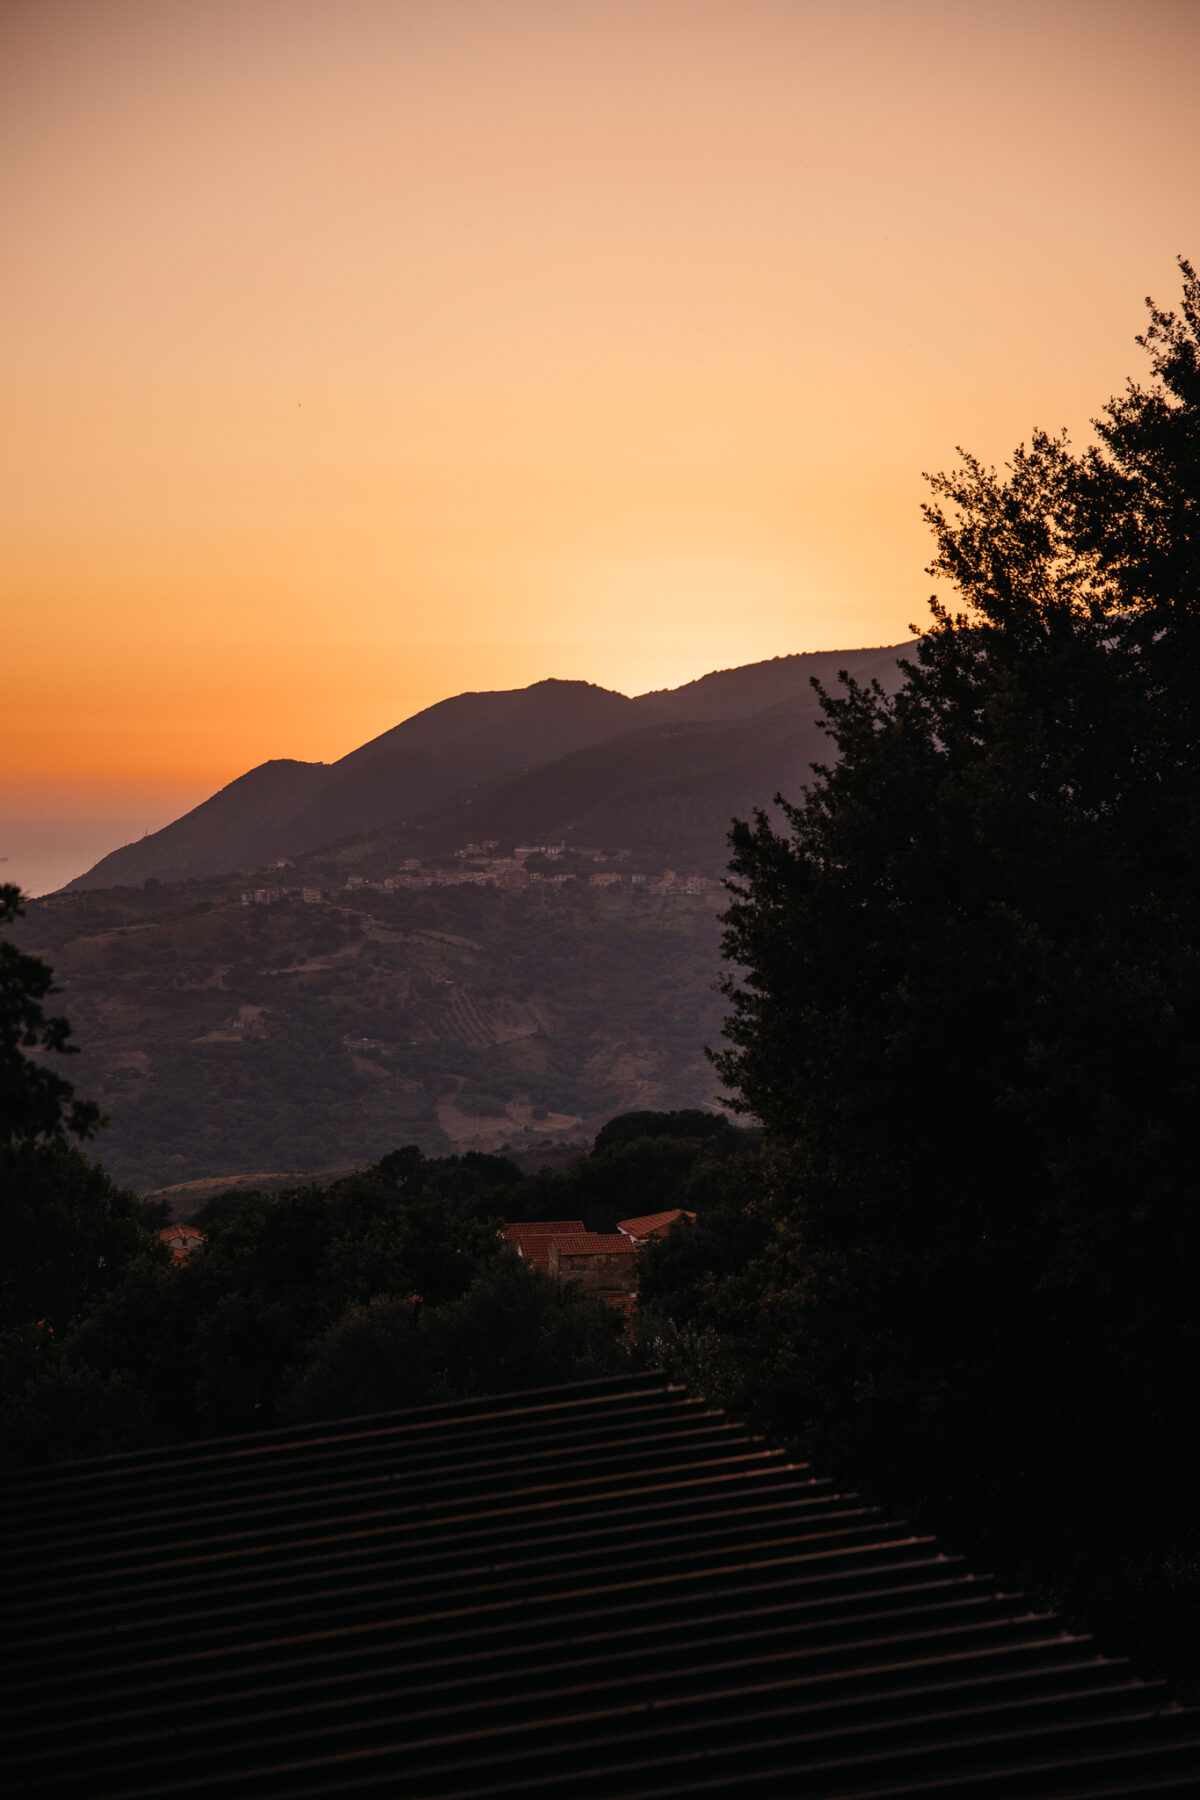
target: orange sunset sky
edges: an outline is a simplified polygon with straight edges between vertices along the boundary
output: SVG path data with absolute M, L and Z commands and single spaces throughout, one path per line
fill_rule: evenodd
M 930 593 L 921 471 L 950 465 L 957 443 L 998 462 L 1038 423 L 1086 438 L 1089 418 L 1141 363 L 1142 296 L 1175 303 L 1178 253 L 1200 256 L 1200 0 L 1052 0 L 987 6 L 922 0 L 0 0 L 0 209 L 3 419 L 0 540 L 6 715 L 0 789 L 0 875 L 40 892 L 270 756 L 331 760 L 447 693 L 569 675 L 632 693 L 792 650 L 900 641 Z

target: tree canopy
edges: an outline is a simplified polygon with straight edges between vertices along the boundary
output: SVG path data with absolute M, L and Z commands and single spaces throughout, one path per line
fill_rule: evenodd
M 0 939 L 0 1144 L 23 1143 L 56 1136 L 65 1130 L 83 1139 L 91 1135 L 101 1121 L 96 1103 L 76 1100 L 73 1086 L 62 1075 L 35 1058 L 49 1054 L 74 1054 L 78 1048 L 70 1042 L 70 1027 L 64 1016 L 46 1017 L 42 1002 L 55 992 L 52 969 L 39 959 L 23 953 L 11 942 Z M 0 885 L 0 925 L 8 924 L 23 913 L 21 889 L 10 883 Z
M 1149 377 L 1106 405 L 1086 450 L 1039 431 L 1000 474 L 972 458 L 932 480 L 933 572 L 958 589 L 957 611 L 940 602 L 897 695 L 847 681 L 823 702 L 837 756 L 774 828 L 764 814 L 733 831 L 733 899 L 725 918 L 731 1012 L 718 1069 L 768 1134 L 770 1239 L 737 1319 L 747 1346 L 741 1401 L 907 1505 L 996 1547 L 994 1553 L 1127 1623 L 1150 1592 L 1171 1591 L 1179 1633 L 1200 1609 L 1199 1538 L 1182 1470 L 1200 1385 L 1194 1290 L 1200 1266 L 1200 915 L 1200 281 L 1185 261 L 1181 314 L 1149 307 Z

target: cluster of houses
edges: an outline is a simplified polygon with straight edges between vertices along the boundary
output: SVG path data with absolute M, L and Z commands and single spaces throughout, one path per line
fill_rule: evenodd
M 242 906 L 269 904 L 282 901 L 300 901 L 306 904 L 318 905 L 323 903 L 323 892 L 319 886 L 292 886 L 266 885 L 240 891 L 239 902 Z
M 657 876 L 604 869 L 581 875 L 530 870 L 521 861 L 522 846 L 510 857 L 492 857 L 479 866 L 426 866 L 417 861 L 407 862 L 398 873 L 375 882 L 354 874 L 345 882 L 347 892 L 371 887 L 387 892 L 445 886 L 479 885 L 517 891 L 539 888 L 560 888 L 569 882 L 582 881 L 592 888 L 630 887 L 656 894 L 701 894 L 721 885 L 715 879 L 697 875 L 680 876 L 670 869 Z M 597 852 L 594 859 L 600 859 L 604 853 Z
M 501 1235 L 516 1249 L 518 1256 L 556 1278 L 573 1281 L 596 1293 L 609 1304 L 628 1313 L 635 1303 L 637 1284 L 636 1253 L 642 1245 L 665 1234 L 683 1217 L 694 1222 L 695 1214 L 678 1208 L 619 1221 L 616 1233 L 591 1233 L 580 1219 L 513 1222 L 504 1225 Z
M 508 1222 L 500 1233 L 522 1259 L 558 1279 L 570 1280 L 596 1293 L 609 1304 L 625 1312 L 631 1311 L 637 1294 L 636 1253 L 647 1242 L 664 1236 L 681 1218 L 694 1221 L 696 1214 L 678 1208 L 619 1221 L 616 1233 L 592 1233 L 580 1219 Z M 164 1228 L 160 1234 L 178 1264 L 204 1244 L 204 1234 L 193 1226 L 177 1223 Z
M 343 892 L 371 889 L 388 892 L 446 886 L 481 885 L 516 891 L 548 887 L 555 888 L 580 879 L 593 888 L 628 887 L 660 895 L 703 894 L 721 885 L 715 878 L 692 874 L 681 876 L 669 869 L 657 876 L 604 868 L 582 875 L 526 867 L 531 859 L 559 860 L 568 848 L 563 842 L 519 844 L 507 855 L 499 855 L 499 840 L 482 840 L 455 851 L 452 863 L 427 864 L 417 858 L 406 859 L 397 872 L 377 881 L 356 873 L 346 877 Z M 264 905 L 286 901 L 321 904 L 325 896 L 319 886 L 260 883 L 242 890 L 238 897 L 241 906 Z M 571 848 L 572 856 L 600 863 L 628 860 L 631 851 Z M 272 866 L 281 870 L 289 865 L 284 858 Z

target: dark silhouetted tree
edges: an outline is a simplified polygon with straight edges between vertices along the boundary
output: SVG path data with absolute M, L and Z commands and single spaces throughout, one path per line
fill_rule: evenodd
M 46 1017 L 42 1002 L 55 991 L 51 968 L 39 959 L 23 953 L 11 942 L 0 939 L 0 1144 L 17 1144 L 56 1136 L 65 1131 L 86 1139 L 102 1121 L 96 1104 L 75 1099 L 73 1086 L 63 1076 L 35 1058 L 49 1054 L 73 1055 L 78 1047 L 70 1043 L 70 1027 L 65 1017 Z M 15 885 L 0 885 L 0 924 L 7 924 L 23 914 L 22 894 Z
M 1200 1268 L 1200 441 L 1200 282 L 1185 262 L 1182 315 L 1153 308 L 1144 338 L 1152 378 L 1107 405 L 1088 451 L 1039 432 L 1000 475 L 966 456 L 958 472 L 933 478 L 934 572 L 957 587 L 963 611 L 941 606 L 896 697 L 849 682 L 823 703 L 838 760 L 819 774 L 777 832 L 763 815 L 733 832 L 735 895 L 726 917 L 730 1047 L 715 1059 L 723 1076 L 766 1129 L 771 1179 L 762 1211 L 773 1235 L 744 1291 L 742 1327 L 754 1337 L 746 1402 L 903 1503 L 955 1527 L 1124 1630 L 1148 1607 L 1159 1631 L 1194 1632 L 1200 1542 L 1185 1464 L 1194 1437 L 1200 1370 L 1195 1294 Z

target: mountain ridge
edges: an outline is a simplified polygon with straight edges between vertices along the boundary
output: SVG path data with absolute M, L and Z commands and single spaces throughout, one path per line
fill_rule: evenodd
M 905 645 L 795 654 L 710 673 L 680 687 L 629 697 L 588 682 L 549 677 L 519 689 L 465 692 L 432 704 L 330 764 L 280 758 L 257 765 L 161 830 L 113 851 L 66 885 L 65 891 L 201 879 L 255 870 L 275 861 L 308 855 L 348 836 L 411 824 L 470 799 L 477 831 L 496 813 L 496 830 L 550 830 L 521 815 L 521 794 L 542 806 L 556 782 L 565 793 L 575 772 L 585 773 L 593 789 L 603 785 L 605 756 L 588 761 L 586 753 L 617 745 L 606 761 L 616 790 L 595 808 L 595 831 L 621 841 L 630 835 L 620 796 L 643 822 L 651 789 L 665 808 L 680 782 L 690 790 L 712 773 L 720 778 L 708 809 L 766 802 L 782 786 L 792 785 L 820 752 L 819 705 L 811 681 L 831 682 L 843 668 L 858 679 L 898 683 L 897 659 L 913 646 Z M 712 727 L 737 721 L 759 721 L 747 734 L 728 733 L 729 749 L 736 749 L 743 779 L 732 781 L 710 754 L 714 741 L 696 733 L 692 767 L 681 766 L 679 746 L 645 732 L 689 725 Z M 573 830 L 561 795 L 546 813 L 556 831 Z M 634 737 L 649 763 L 630 763 L 620 743 Z M 786 730 L 768 714 L 791 707 Z M 517 789 L 505 806 L 497 802 L 499 787 Z M 545 770 L 540 789 L 528 777 Z

